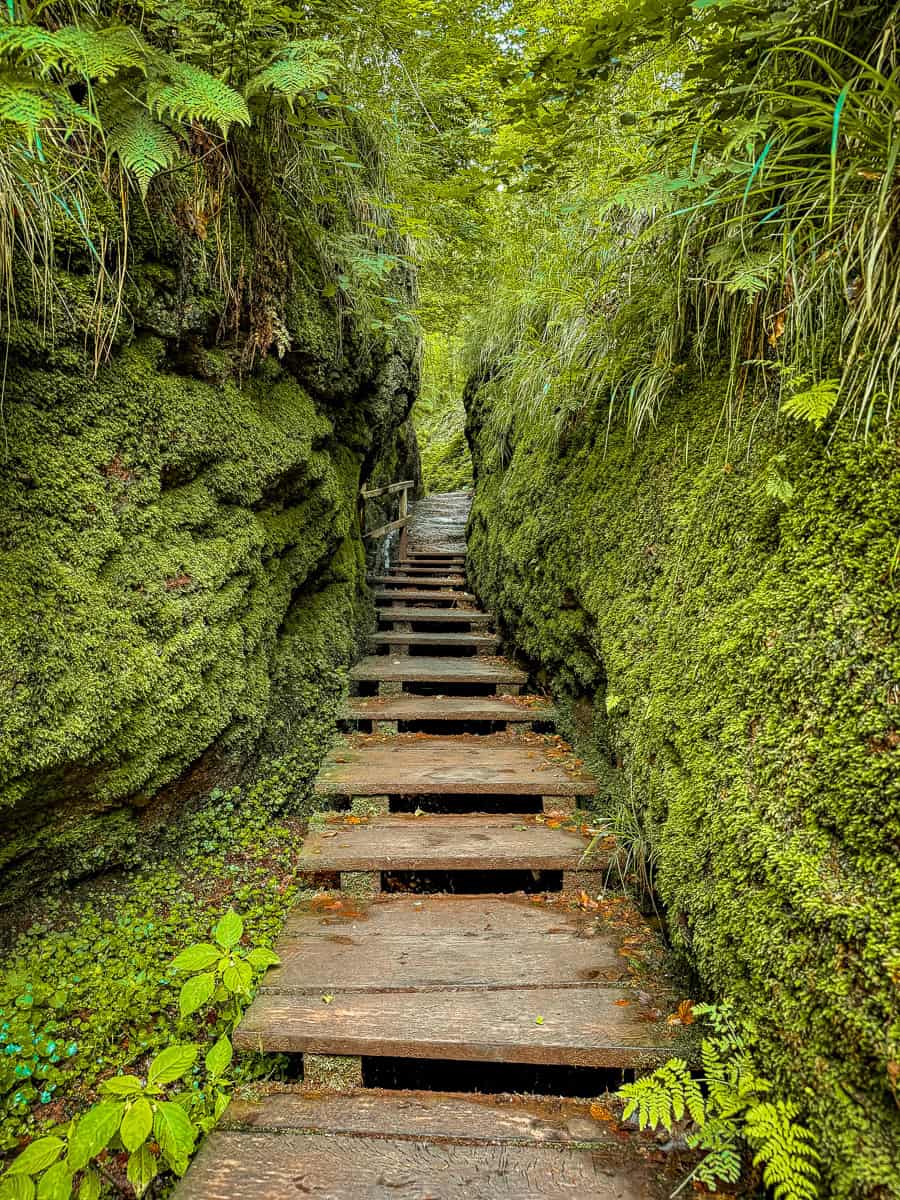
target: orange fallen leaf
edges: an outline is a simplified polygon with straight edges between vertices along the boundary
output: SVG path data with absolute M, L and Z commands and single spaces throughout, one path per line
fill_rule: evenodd
M 695 1019 L 693 1012 L 693 1001 L 686 999 L 680 1002 L 675 1013 L 669 1015 L 666 1022 L 670 1025 L 680 1025 L 687 1026 L 693 1024 Z
M 618 1119 L 607 1107 L 597 1102 L 590 1104 L 590 1116 L 596 1120 L 610 1122 L 614 1122 Z

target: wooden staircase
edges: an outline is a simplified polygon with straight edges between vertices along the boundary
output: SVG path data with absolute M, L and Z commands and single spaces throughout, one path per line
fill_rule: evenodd
M 424 502 L 414 510 L 405 560 L 373 579 L 379 624 L 367 656 L 350 673 L 357 691 L 344 712 L 351 731 L 330 753 L 315 785 L 326 813 L 312 821 L 297 868 L 321 891 L 291 912 L 276 948 L 282 963 L 269 971 L 234 1036 L 236 1050 L 303 1055 L 303 1084 L 269 1088 L 258 1101 L 234 1101 L 177 1190 L 177 1200 L 270 1200 L 287 1195 L 387 1200 L 598 1197 L 602 1200 L 661 1200 L 672 1188 L 671 1165 L 652 1139 L 621 1128 L 603 1105 L 557 1098 L 365 1087 L 368 1073 L 385 1062 L 415 1062 L 421 1079 L 460 1065 L 530 1064 L 540 1068 L 646 1069 L 667 1057 L 672 1047 L 665 996 L 650 994 L 634 963 L 652 936 L 624 898 L 602 892 L 613 844 L 591 834 L 576 810 L 596 793 L 596 784 L 548 730 L 554 713 L 545 698 L 521 694 L 528 677 L 517 665 L 492 655 L 498 644 L 491 618 L 465 588 L 463 544 L 467 497 L 456 494 Z M 599 1076 L 586 1094 L 604 1090 Z

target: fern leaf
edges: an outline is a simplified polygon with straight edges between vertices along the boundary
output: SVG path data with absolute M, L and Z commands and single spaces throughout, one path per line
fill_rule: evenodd
M 18 80 L 8 77 L 0 81 L 0 122 L 12 123 L 27 131 L 30 142 L 34 138 L 38 125 L 54 116 L 54 109 L 52 103 L 36 86 L 34 82 L 26 79 Z
M 20 61 L 24 56 L 45 53 L 53 53 L 55 40 L 54 34 L 38 26 L 32 25 L 13 25 L 5 24 L 0 27 L 0 58 L 12 61 Z
M 765 1101 L 751 1107 L 746 1114 L 744 1132 L 746 1139 L 755 1150 L 754 1165 L 763 1165 L 763 1178 L 767 1186 L 773 1189 L 776 1200 L 815 1200 L 819 1193 L 819 1155 L 813 1144 L 814 1139 L 810 1131 L 797 1121 L 798 1109 L 793 1105 L 783 1101 L 774 1102 Z
M 781 409 L 785 414 L 795 419 L 809 421 L 819 430 L 835 407 L 839 396 L 840 381 L 836 379 L 825 379 L 817 382 L 807 389 L 793 394 L 783 401 Z
M 179 151 L 178 142 L 171 132 L 152 118 L 144 109 L 133 106 L 129 113 L 108 131 L 107 144 L 109 151 L 117 155 L 122 166 L 137 179 L 142 196 L 146 194 L 149 183 L 159 171 L 171 165 Z
M 111 27 L 95 30 L 86 29 L 75 26 L 69 26 L 59 30 L 53 37 L 53 47 L 56 52 L 59 64 L 68 66 L 86 79 L 107 82 L 123 69 L 134 68 L 145 71 L 148 50 L 136 30 L 125 27 Z
M 339 68 L 339 63 L 332 55 L 332 46 L 319 38 L 289 42 L 279 50 L 279 58 L 251 79 L 246 89 L 248 96 L 266 90 L 277 92 L 291 103 L 304 92 L 323 87 L 330 81 Z
M 673 1058 L 651 1074 L 631 1084 L 624 1085 L 618 1092 L 628 1101 L 623 1116 L 627 1119 L 636 1113 L 640 1128 L 656 1128 L 660 1126 L 668 1130 L 689 1111 L 694 1119 L 702 1122 L 704 1114 L 704 1104 L 700 1088 L 683 1059 Z
M 151 108 L 160 117 L 169 116 L 179 121 L 207 121 L 218 125 L 225 136 L 231 124 L 250 125 L 250 115 L 243 97 L 216 77 L 198 68 L 166 58 L 164 66 L 168 81 L 154 81 L 148 89 L 148 101 Z

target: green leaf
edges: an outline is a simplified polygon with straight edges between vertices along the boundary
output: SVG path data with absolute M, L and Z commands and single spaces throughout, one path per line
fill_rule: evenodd
M 123 1103 L 115 1101 L 104 1101 L 93 1106 L 78 1120 L 74 1133 L 70 1136 L 67 1160 L 71 1170 L 76 1171 L 81 1169 L 102 1150 L 106 1147 L 118 1129 L 123 1111 Z
M 247 960 L 257 971 L 273 965 L 278 965 L 280 962 L 279 956 L 269 949 L 258 947 L 251 949 L 247 956 Z
M 173 970 L 195 972 L 204 970 L 212 965 L 218 959 L 220 951 L 210 943 L 198 943 L 187 948 L 177 955 L 170 965 Z
M 216 942 L 225 949 L 230 949 L 239 942 L 243 934 L 244 925 L 242 918 L 231 908 L 220 920 L 213 931 L 213 935 Z
M 34 1184 L 29 1175 L 12 1175 L 0 1180 L 0 1200 L 33 1200 L 35 1192 Z
M 54 1136 L 47 1136 L 38 1139 L 27 1146 L 8 1168 L 8 1175 L 33 1175 L 47 1168 L 59 1158 L 64 1146 L 62 1139 Z
M 190 1043 L 168 1047 L 156 1056 L 150 1066 L 148 1074 L 148 1085 L 157 1086 L 172 1082 L 183 1077 L 195 1062 L 198 1054 L 198 1048 L 195 1044 Z
M 127 1166 L 127 1177 L 138 1197 L 142 1196 L 156 1176 L 158 1169 L 156 1160 L 146 1142 L 130 1155 Z
M 43 1175 L 38 1183 L 37 1192 L 37 1200 L 69 1200 L 72 1188 L 72 1174 L 64 1161 L 56 1161 Z
M 139 1093 L 142 1089 L 141 1080 L 133 1075 L 123 1075 L 121 1076 L 114 1076 L 101 1082 L 99 1090 L 106 1094 L 121 1096 L 129 1096 Z
M 183 1018 L 195 1012 L 209 1000 L 215 988 L 215 975 L 211 972 L 205 972 L 191 978 L 185 982 L 181 989 L 179 997 L 179 1007 Z
M 127 1150 L 134 1151 L 146 1140 L 153 1126 L 153 1111 L 149 1101 L 145 1096 L 141 1096 L 127 1109 L 123 1117 L 119 1131 L 122 1142 Z
M 178 1166 L 187 1160 L 194 1149 L 197 1133 L 196 1129 L 182 1107 L 176 1103 L 168 1101 L 158 1103 L 153 1122 L 153 1131 L 162 1151 L 169 1163 L 177 1170 Z
M 225 987 L 234 994 L 248 994 L 252 986 L 253 972 L 251 966 L 244 960 L 238 960 L 225 970 L 222 977 Z
M 205 1058 L 206 1069 L 212 1077 L 217 1077 L 223 1074 L 232 1061 L 233 1051 L 231 1043 L 227 1036 L 222 1036 L 214 1045 L 207 1054 Z
M 90 1170 L 84 1173 L 78 1192 L 78 1200 L 100 1200 L 101 1190 L 101 1178 L 98 1172 L 94 1170 Z

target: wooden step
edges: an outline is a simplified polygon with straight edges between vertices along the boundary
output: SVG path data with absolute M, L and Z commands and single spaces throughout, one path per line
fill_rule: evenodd
M 380 632 L 372 635 L 369 640 L 372 645 L 398 645 L 471 648 L 478 650 L 495 650 L 499 645 L 499 638 L 492 634 L 480 634 L 468 632 L 443 632 L 439 633 L 417 632 Z
M 545 1064 L 605 1068 L 645 1068 L 667 1058 L 672 1046 L 664 1024 L 647 1018 L 653 1010 L 642 1006 L 635 988 L 584 986 L 519 989 L 450 988 L 409 992 L 380 990 L 330 993 L 334 1000 L 324 1005 L 321 996 L 262 992 L 254 999 L 233 1037 L 235 1048 L 246 1051 L 297 1052 L 312 1054 Z
M 331 750 L 315 782 L 318 795 L 405 795 L 428 794 L 483 795 L 592 796 L 597 792 L 597 781 L 571 767 L 564 769 L 563 760 L 548 753 L 554 746 L 539 737 L 530 742 L 509 735 L 434 737 L 408 733 L 384 739 L 359 734 Z
M 552 828 L 526 816 L 477 814 L 472 815 L 399 815 L 373 818 L 360 825 L 341 825 L 321 831 L 310 831 L 297 858 L 297 871 L 312 874 L 357 872 L 542 870 L 547 871 L 573 871 L 587 866 L 596 870 L 608 863 L 608 848 L 599 848 L 585 861 L 588 841 L 578 833 L 562 827 Z
M 501 697 L 421 696 L 407 694 L 398 696 L 374 697 L 357 697 L 349 699 L 344 715 L 346 719 L 381 721 L 493 721 L 511 723 L 552 722 L 554 717 L 553 707 L 538 696 Z
M 528 676 L 518 668 L 502 660 L 478 657 L 384 656 L 367 656 L 350 669 L 350 679 L 355 682 L 389 682 L 487 684 L 520 686 L 526 682 Z
M 332 991 L 401 990 L 462 986 L 492 989 L 629 983 L 628 959 L 620 953 L 623 941 L 633 930 L 630 925 L 609 921 L 559 901 L 537 903 L 523 896 L 417 895 L 397 894 L 365 902 L 336 899 L 323 904 L 307 901 L 290 912 L 276 947 L 282 964 L 267 971 L 260 991 L 270 993 L 319 994 Z
M 491 623 L 494 619 L 492 614 L 473 609 L 455 608 L 445 608 L 409 607 L 398 604 L 393 606 L 385 606 L 381 605 L 376 608 L 376 614 L 379 620 L 407 623 L 469 623 L 482 625 Z
M 403 589 L 419 589 L 432 587 L 444 590 L 454 590 L 464 586 L 465 581 L 462 576 L 454 577 L 435 575 L 413 578 L 407 578 L 395 575 L 381 575 L 377 576 L 367 576 L 367 583 L 371 585 L 375 584 Z
M 465 578 L 464 568 L 460 565 L 451 564 L 445 568 L 442 564 L 426 564 L 424 565 L 396 565 L 391 567 L 390 574 L 400 576 L 418 577 L 424 575 L 442 574 L 461 578 Z
M 412 601 L 454 604 L 461 602 L 475 603 L 477 599 L 473 594 L 462 591 L 430 589 L 405 589 L 401 592 L 383 587 L 375 589 L 373 593 L 375 601 L 382 601 L 386 600 L 395 601 L 401 600 L 405 603 Z
M 500 1200 L 571 1200 L 576 1196 L 599 1200 L 665 1200 L 685 1168 L 658 1154 L 652 1136 L 632 1133 L 592 1116 L 590 1102 L 433 1092 L 351 1090 L 339 1094 L 268 1087 L 260 1100 L 232 1100 L 218 1127 L 204 1141 L 190 1169 L 174 1190 L 174 1200 L 282 1200 L 291 1193 L 318 1200 L 384 1200 L 388 1195 L 399 1200 Z

